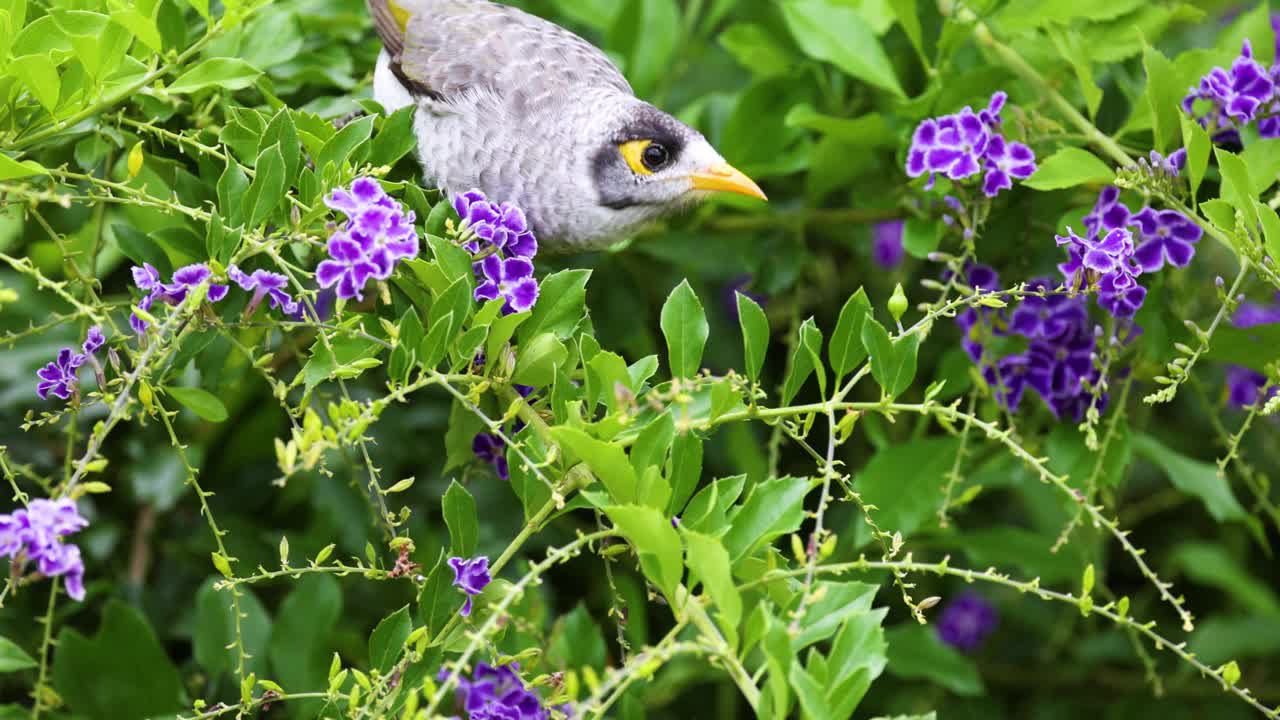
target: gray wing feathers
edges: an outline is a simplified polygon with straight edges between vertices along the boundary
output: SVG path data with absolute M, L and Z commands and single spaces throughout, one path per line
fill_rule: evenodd
M 376 10 L 373 15 L 381 37 L 405 76 L 419 86 L 428 88 L 445 101 L 470 89 L 488 91 L 526 105 L 537 105 L 540 99 L 552 97 L 576 86 L 606 86 L 627 94 L 634 94 L 628 83 L 604 53 L 567 30 L 520 10 L 483 0 L 399 0 L 410 16 L 401 51 L 394 52 Z M 381 4 L 397 39 L 401 36 L 385 0 L 368 0 L 371 7 Z

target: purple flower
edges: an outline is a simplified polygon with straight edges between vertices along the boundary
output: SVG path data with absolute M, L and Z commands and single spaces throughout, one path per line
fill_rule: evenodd
M 459 588 L 468 596 L 459 613 L 464 617 L 470 616 L 472 609 L 472 598 L 480 594 L 487 585 L 492 581 L 488 571 L 489 561 L 487 557 L 482 556 L 469 560 L 458 557 L 449 558 L 448 563 L 456 575 L 452 585 Z
M 1181 148 L 1171 153 L 1167 158 L 1154 149 L 1150 153 L 1150 166 L 1153 171 L 1171 178 L 1178 178 L 1186 163 L 1187 157 L 1187 152 L 1185 148 Z
M 1215 68 L 1202 78 L 1198 86 L 1191 89 L 1182 104 L 1183 111 L 1195 117 L 1197 101 L 1208 103 L 1209 107 L 1205 113 L 1195 119 L 1212 133 L 1215 143 L 1239 142 L 1239 124 L 1248 123 L 1255 119 L 1264 105 L 1271 106 L 1275 97 L 1276 82 L 1261 65 L 1254 60 L 1250 42 L 1245 39 L 1241 54 L 1234 61 L 1230 69 Z M 1264 137 L 1271 137 L 1280 132 L 1280 125 L 1269 121 Z
M 1134 251 L 1132 233 L 1124 229 L 1111 230 L 1099 238 L 1082 238 L 1068 227 L 1068 236 L 1056 236 L 1058 246 L 1069 245 L 1080 251 L 1080 262 L 1084 268 L 1103 275 L 1122 272 L 1128 267 L 1127 261 L 1132 258 Z
M 474 265 L 478 275 L 483 281 L 474 291 L 474 298 L 479 301 L 490 301 L 502 297 L 505 301 L 502 313 L 509 314 L 523 312 L 532 308 L 538 299 L 539 289 L 537 282 L 533 277 L 533 264 L 523 257 L 515 257 L 504 260 L 495 255 L 490 255 Z
M 496 248 L 504 258 L 518 257 L 532 258 L 537 254 L 538 246 L 525 214 L 520 208 L 509 202 L 495 203 L 488 200 L 482 191 L 474 189 L 465 193 L 458 194 L 453 197 L 453 207 L 460 217 L 464 229 L 469 229 L 478 240 L 468 242 L 464 246 L 469 252 L 479 253 L 483 244 Z
M 978 115 L 974 114 L 971 108 L 966 107 L 956 114 L 923 121 L 916 129 L 908 155 L 907 171 L 909 176 L 918 177 L 924 174 L 944 174 L 952 180 L 960 180 L 979 173 L 982 168 L 982 159 L 992 135 Z
M 399 261 L 418 256 L 419 240 L 414 226 L 415 214 L 390 197 L 376 180 L 366 177 L 355 179 L 350 188 L 335 188 L 325 199 L 326 206 L 345 214 L 348 219 L 330 239 L 328 246 L 330 257 L 317 267 L 317 280 L 325 289 L 337 284 L 337 296 L 343 299 L 363 299 L 363 288 L 370 278 L 384 280 L 390 277 Z
M 903 242 L 905 226 L 904 221 L 896 220 L 877 223 L 873 229 L 873 240 L 872 257 L 879 266 L 885 269 L 894 269 L 902 263 L 905 253 Z
M 1081 394 L 1085 380 L 1090 379 L 1095 370 L 1094 359 L 1096 344 L 1093 334 L 1083 327 L 1075 332 L 1056 341 L 1037 340 L 1032 342 L 1027 351 L 1028 363 L 1028 383 L 1053 407 L 1053 400 L 1076 397 Z
M 1235 328 L 1245 329 L 1265 325 L 1280 323 L 1280 304 L 1264 305 L 1256 303 L 1246 302 L 1240 305 L 1233 316 L 1232 323 Z
M 478 433 L 473 440 L 472 449 L 477 458 L 493 466 L 498 477 L 506 482 L 510 478 L 508 461 L 505 456 L 506 444 L 499 435 L 491 433 Z M 521 389 L 526 386 L 516 386 Z
M 1226 377 L 1227 398 L 1230 406 L 1241 409 L 1248 409 L 1257 404 L 1261 398 L 1261 391 L 1267 384 L 1267 377 L 1249 368 L 1233 365 L 1228 367 Z M 1280 388 L 1271 388 L 1267 396 L 1269 398 L 1274 396 Z
M 84 569 L 80 551 L 77 546 L 65 542 L 61 539 L 88 526 L 88 522 L 79 513 L 71 499 L 56 500 L 38 499 L 32 501 L 28 507 L 0 517 L 0 553 L 11 558 L 20 566 L 34 561 L 38 572 L 48 577 L 64 576 L 69 596 L 78 601 L 83 600 L 85 593 L 83 582 Z
M 1139 227 L 1144 242 L 1135 251 L 1134 258 L 1145 272 L 1155 272 L 1163 268 L 1166 261 L 1174 267 L 1186 267 L 1194 255 L 1196 243 L 1201 239 L 1203 232 L 1200 227 L 1181 213 L 1171 210 L 1156 211 L 1150 207 L 1146 207 L 1131 218 Z
M 483 192 L 477 189 L 473 189 L 467 192 L 455 194 L 452 199 L 452 205 L 464 225 L 471 227 L 496 221 L 500 216 Z
M 63 348 L 59 352 L 55 361 L 49 363 L 37 372 L 38 382 L 36 391 L 38 396 L 43 400 L 47 400 L 50 394 L 67 401 L 78 386 L 78 369 L 86 360 L 86 355 L 73 352 L 72 348 Z
M 991 97 L 987 108 L 979 112 L 979 117 L 982 121 L 984 125 L 994 132 L 997 130 L 1002 123 L 1001 113 L 1007 101 L 1008 97 L 1007 93 L 1003 91 L 996 91 Z
M 994 389 L 996 400 L 1010 412 L 1016 411 L 1027 386 L 1030 363 L 1027 355 L 1010 355 L 983 369 L 983 376 L 986 383 Z
M 1124 289 L 1116 289 L 1108 290 L 1101 287 L 1098 300 L 1101 307 L 1116 318 L 1126 319 L 1134 317 L 1145 301 L 1147 290 L 1141 286 L 1136 284 Z M 1104 279 L 1104 285 L 1108 282 Z
M 1132 213 L 1128 207 L 1119 201 L 1120 189 L 1114 186 L 1108 186 L 1102 190 L 1093 209 L 1083 220 L 1087 235 L 1091 237 L 1095 237 L 1104 232 L 1129 227 L 1132 223 Z
M 496 667 L 482 662 L 477 664 L 473 679 L 457 677 L 457 689 L 455 694 L 457 709 L 465 713 L 470 720 L 548 720 L 551 716 L 536 693 L 527 687 L 517 673 L 519 667 L 517 663 Z M 450 671 L 442 669 L 436 678 L 442 683 L 450 677 Z M 571 717 L 571 709 L 562 705 L 558 710 L 567 717 Z
M 163 285 L 163 290 L 160 297 L 170 304 L 177 305 L 183 302 L 191 290 L 197 287 L 211 278 L 212 272 L 205 263 L 189 265 L 179 269 L 174 272 L 171 283 Z M 208 288 L 207 297 L 208 301 L 216 303 L 225 298 L 229 291 L 228 285 L 210 284 Z
M 998 624 L 998 615 L 993 605 L 980 595 L 971 591 L 966 591 L 950 601 L 943 611 L 937 623 L 937 632 L 943 642 L 963 652 L 972 652 L 978 648 L 996 628 Z
M 342 299 L 352 299 L 363 300 L 363 289 L 368 280 L 380 271 L 368 258 L 359 245 L 344 232 L 339 231 L 330 238 L 327 246 L 330 258 L 321 262 L 317 267 L 316 278 L 321 287 L 326 288 L 336 285 L 337 296 Z
M 288 283 L 288 279 L 285 275 L 258 269 L 247 275 L 234 264 L 227 268 L 228 277 L 244 290 L 253 294 L 245 310 L 245 316 L 251 316 L 265 297 L 269 298 L 270 308 L 281 309 L 284 314 L 291 317 L 298 315 L 301 308 L 284 289 Z
M 96 354 L 105 344 L 105 336 L 99 326 L 92 326 L 88 331 L 85 340 L 82 345 L 82 352 L 87 356 Z
M 986 164 L 987 172 L 984 179 L 983 192 L 988 197 L 994 198 L 1003 190 L 1012 188 L 1014 178 L 1026 179 L 1036 172 L 1037 167 L 1034 154 L 1028 146 L 1015 142 L 1009 142 L 999 135 L 994 135 L 991 139 L 986 151 Z
M 1009 331 L 1030 338 L 1057 339 L 1076 328 L 1083 326 L 1087 320 L 1087 310 L 1083 298 L 1070 296 L 1054 291 L 1060 287 L 1048 278 L 1037 278 L 1027 282 L 1028 290 L 1039 290 L 1050 293 L 1042 296 L 1025 296 L 1009 316 Z

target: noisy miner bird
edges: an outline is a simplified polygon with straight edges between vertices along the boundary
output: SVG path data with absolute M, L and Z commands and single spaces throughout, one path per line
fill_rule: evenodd
M 511 202 L 523 209 L 543 248 L 557 252 L 596 248 L 624 239 L 651 221 L 720 191 L 767 199 L 755 182 L 726 162 L 699 132 L 637 97 L 626 79 L 604 53 L 568 30 L 517 9 L 485 0 L 366 0 L 384 47 L 373 78 L 375 98 L 388 112 L 416 104 L 414 126 L 425 178 L 450 194 L 479 189 L 492 199 Z

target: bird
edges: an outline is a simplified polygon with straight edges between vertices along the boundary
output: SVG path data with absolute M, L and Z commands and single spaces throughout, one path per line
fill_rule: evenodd
M 638 97 L 625 77 L 605 53 L 569 30 L 520 9 L 487 0 L 365 0 L 383 46 L 374 69 L 373 96 L 387 113 L 415 105 L 413 124 L 424 179 L 451 197 L 474 190 L 522 209 L 542 248 L 556 253 L 599 249 L 629 238 L 658 219 L 693 205 L 714 193 L 732 193 L 767 200 L 760 186 L 725 160 L 700 132 Z

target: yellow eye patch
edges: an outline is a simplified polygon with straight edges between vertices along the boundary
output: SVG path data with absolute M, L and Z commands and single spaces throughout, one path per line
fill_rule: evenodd
M 653 171 L 646 166 L 643 159 L 645 151 L 652 144 L 652 140 L 634 140 L 619 145 L 619 150 L 626 161 L 631 170 L 637 174 L 647 176 L 652 175 Z

